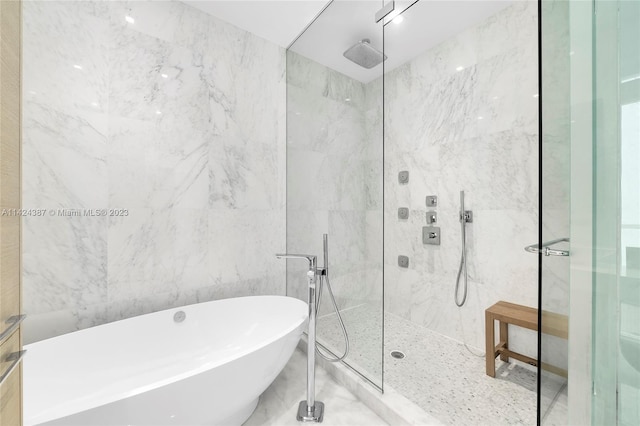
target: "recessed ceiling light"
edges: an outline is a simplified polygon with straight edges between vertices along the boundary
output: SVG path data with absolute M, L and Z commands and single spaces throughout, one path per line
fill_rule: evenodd
M 477 118 L 478 120 L 482 120 L 484 118 L 482 116 L 478 116 Z
M 94 107 L 98 107 L 98 103 L 97 102 L 93 102 L 90 104 Z
M 161 74 L 162 77 L 166 79 L 168 78 L 168 75 L 163 73 L 164 74 Z
M 392 22 L 395 24 L 399 24 L 403 22 L 404 21 L 404 17 L 401 15 L 399 15 L 393 19 Z
M 73 67 L 76 69 L 81 70 L 84 68 L 80 65 L 74 64 Z
M 456 69 L 456 71 L 461 71 L 465 68 L 462 66 L 458 66 Z
M 157 110 L 156 113 L 157 115 L 161 115 L 163 113 L 161 111 Z
M 539 94 L 534 94 L 533 96 L 534 98 L 538 98 L 539 96 Z
M 125 19 L 128 23 L 133 24 L 135 23 L 135 19 L 132 17 L 128 15 L 127 16 L 126 14 Z
M 347 102 L 350 102 L 351 100 L 351 98 L 345 98 L 346 103 Z

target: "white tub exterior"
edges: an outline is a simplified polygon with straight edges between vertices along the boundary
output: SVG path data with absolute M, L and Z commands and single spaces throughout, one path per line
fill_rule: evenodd
M 83 425 L 239 425 L 253 413 L 259 396 L 273 381 L 289 360 L 307 324 L 308 309 L 305 303 L 297 299 L 280 296 L 256 296 L 215 301 L 162 311 L 87 329 L 27 345 L 27 355 L 24 361 L 24 425 L 46 424 Z M 187 319 L 178 323 L 174 321 L 174 313 L 184 311 Z

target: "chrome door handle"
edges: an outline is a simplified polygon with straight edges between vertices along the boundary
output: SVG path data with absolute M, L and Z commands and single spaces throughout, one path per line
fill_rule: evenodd
M 545 242 L 541 246 L 537 244 L 530 245 L 525 247 L 525 251 L 533 253 L 542 253 L 546 256 L 569 256 L 571 252 L 567 250 L 553 249 L 549 246 L 562 242 L 570 242 L 570 239 L 567 237 Z
M 21 315 L 17 315 L 9 317 L 5 322 L 8 326 L 0 335 L 0 344 L 17 329 L 20 324 L 27 316 L 23 314 Z
M 13 361 L 9 367 L 0 377 L 0 387 L 22 360 L 25 354 L 26 354 L 26 350 L 22 350 L 17 352 L 12 353 L 6 357 L 5 361 Z

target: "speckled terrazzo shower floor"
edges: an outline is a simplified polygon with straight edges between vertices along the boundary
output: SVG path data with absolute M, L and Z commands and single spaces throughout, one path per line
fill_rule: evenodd
M 385 335 L 384 386 L 390 386 L 443 423 L 453 425 L 533 425 L 536 421 L 536 373 L 518 365 L 496 361 L 496 379 L 485 375 L 485 359 L 469 353 L 462 343 L 414 324 L 390 313 L 385 313 Z M 380 346 L 370 344 L 380 341 L 380 316 L 364 305 L 344 310 L 343 316 L 354 348 L 363 349 L 369 341 L 370 354 L 355 349 L 349 358 L 351 364 L 380 376 Z M 342 337 L 336 321 L 327 317 L 320 317 L 318 325 L 318 334 L 328 347 L 342 348 Z M 543 406 L 547 406 L 562 388 L 562 381 L 543 381 Z M 398 349 L 405 353 L 405 359 L 395 359 L 387 354 L 391 349 Z

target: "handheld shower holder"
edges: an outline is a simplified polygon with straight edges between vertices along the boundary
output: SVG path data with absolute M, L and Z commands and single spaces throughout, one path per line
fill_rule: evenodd
M 466 223 L 473 223 L 473 214 L 471 210 L 465 210 L 465 200 L 464 191 L 460 191 L 460 200 L 459 221 L 461 225 L 461 254 L 460 263 L 456 279 L 454 298 L 455 303 L 458 307 L 462 307 L 465 303 L 467 298 L 468 284 L 467 259 L 466 252 Z M 458 295 L 461 281 L 461 277 L 463 282 L 463 293 L 461 301 L 458 299 Z

